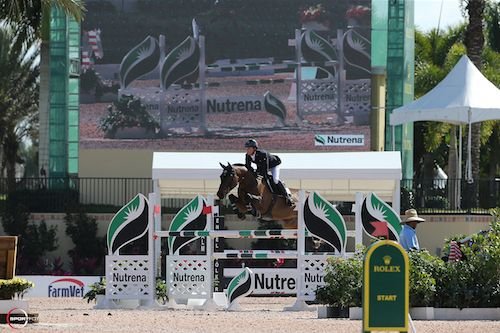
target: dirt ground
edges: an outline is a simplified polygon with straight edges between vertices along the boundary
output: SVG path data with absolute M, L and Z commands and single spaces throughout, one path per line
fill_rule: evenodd
M 293 303 L 294 298 L 247 298 L 241 301 L 242 312 L 173 310 L 93 310 L 93 303 L 88 304 L 85 300 L 77 298 L 33 298 L 29 301 L 30 307 L 30 312 L 39 313 L 39 323 L 28 325 L 18 331 L 53 332 L 173 332 L 177 333 L 190 332 L 218 332 L 247 332 L 251 333 L 270 332 L 282 332 L 286 333 L 299 332 L 326 332 L 359 333 L 361 329 L 361 321 L 342 319 L 317 319 L 317 311 L 303 312 L 282 312 L 283 307 Z M 465 332 L 500 333 L 500 321 L 414 321 L 416 332 L 421 333 L 444 333 Z M 0 331 L 11 329 L 6 325 L 0 325 Z

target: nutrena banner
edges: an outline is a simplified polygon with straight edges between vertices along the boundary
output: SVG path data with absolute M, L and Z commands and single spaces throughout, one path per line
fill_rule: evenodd
M 99 282 L 101 278 L 100 276 L 54 276 L 32 275 L 25 275 L 23 276 L 18 276 L 34 283 L 34 288 L 29 289 L 25 295 L 27 297 L 42 297 L 57 298 L 76 297 L 81 298 L 90 290 L 89 286 L 94 283 Z

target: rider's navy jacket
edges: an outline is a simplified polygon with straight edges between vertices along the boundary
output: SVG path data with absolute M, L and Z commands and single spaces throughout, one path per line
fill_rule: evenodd
M 275 155 L 269 154 L 266 150 L 257 149 L 255 153 L 255 162 L 249 155 L 245 155 L 246 159 L 245 165 L 249 171 L 255 172 L 250 163 L 255 163 L 257 167 L 257 174 L 259 175 L 266 176 L 269 169 L 275 167 L 282 163 L 279 157 Z

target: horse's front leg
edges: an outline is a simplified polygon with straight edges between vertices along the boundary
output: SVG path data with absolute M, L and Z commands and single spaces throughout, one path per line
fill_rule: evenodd
M 245 214 L 247 211 L 247 205 L 241 198 L 236 196 L 233 194 L 229 194 L 228 198 L 231 203 L 231 205 L 233 212 L 237 214 L 238 218 L 243 219 L 241 220 L 245 219 Z

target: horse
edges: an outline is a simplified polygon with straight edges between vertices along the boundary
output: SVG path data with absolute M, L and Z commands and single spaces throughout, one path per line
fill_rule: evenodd
M 263 177 L 257 177 L 242 164 L 229 164 L 225 166 L 220 162 L 223 171 L 220 177 L 221 181 L 217 194 L 219 199 L 223 199 L 233 189 L 238 185 L 238 197 L 230 193 L 228 197 L 233 207 L 233 209 L 240 219 L 244 219 L 247 212 L 252 211 L 252 206 L 259 214 L 261 219 L 266 220 L 281 221 L 285 229 L 297 229 L 297 211 L 295 208 L 295 197 L 293 206 L 287 205 L 286 199 L 271 192 Z

